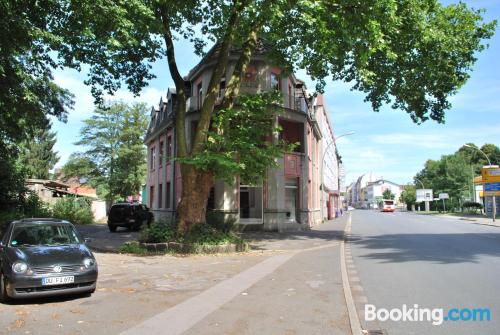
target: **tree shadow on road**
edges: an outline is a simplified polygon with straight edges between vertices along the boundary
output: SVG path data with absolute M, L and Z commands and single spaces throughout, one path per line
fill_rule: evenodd
M 481 256 L 485 256 L 500 257 L 500 233 L 467 233 L 465 234 L 396 234 L 372 236 L 363 238 L 355 235 L 351 236 L 350 240 L 352 244 L 361 250 L 359 257 L 382 261 L 382 263 L 395 263 L 421 261 L 431 262 L 440 264 L 459 263 L 478 263 Z M 380 252 L 369 252 L 374 250 L 380 250 Z

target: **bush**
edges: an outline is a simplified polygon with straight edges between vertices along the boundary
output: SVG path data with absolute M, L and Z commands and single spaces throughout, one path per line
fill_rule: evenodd
M 176 220 L 165 219 L 156 221 L 142 231 L 139 241 L 145 243 L 161 243 L 173 241 L 177 240 L 178 233 L 177 232 L 177 225 L 175 221 Z
M 224 214 L 219 212 L 212 211 L 208 210 L 210 211 L 207 211 L 206 219 L 206 223 L 214 228 L 219 231 L 226 233 L 233 231 L 237 220 L 234 218 L 225 219 Z
M 481 210 L 483 207 L 483 205 L 479 203 L 475 202 L 470 202 L 464 202 L 462 206 L 462 210 L 464 211 L 473 212 L 477 212 L 477 210 Z
M 40 199 L 36 194 L 32 192 L 28 192 L 26 197 L 22 201 L 17 208 L 10 211 L 4 211 L 0 212 L 0 231 L 2 231 L 3 227 L 12 221 L 24 218 L 30 217 L 43 218 L 52 216 L 52 212 L 51 208 L 47 204 L 43 203 Z
M 93 214 L 91 208 L 90 201 L 85 198 L 67 197 L 59 200 L 56 203 L 52 208 L 53 212 L 53 217 L 70 221 L 74 224 L 92 224 L 94 220 Z
M 208 244 L 212 245 L 232 243 L 237 243 L 241 242 L 241 238 L 232 232 L 224 232 L 216 229 L 212 226 L 208 224 L 199 224 L 194 227 L 186 234 L 181 237 L 182 243 L 197 244 Z
M 190 244 L 205 244 L 214 245 L 232 243 L 241 243 L 242 239 L 238 237 L 235 233 L 231 231 L 234 224 L 234 220 L 212 220 L 211 223 L 201 224 L 194 226 L 187 234 L 180 234 L 178 231 L 178 224 L 173 220 L 169 219 L 165 219 L 154 222 L 150 227 L 143 230 L 139 239 L 140 242 L 147 243 L 155 243 L 176 242 Z
M 33 192 L 29 192 L 29 193 L 24 202 L 22 206 L 23 207 L 24 217 L 30 217 L 39 218 L 52 217 L 53 213 L 49 205 L 45 203 Z

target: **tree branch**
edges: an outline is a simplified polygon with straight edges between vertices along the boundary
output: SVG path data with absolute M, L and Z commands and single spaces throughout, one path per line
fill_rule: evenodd
M 228 21 L 226 30 L 219 53 L 217 62 L 209 83 L 201 110 L 196 132 L 192 153 L 200 152 L 206 139 L 206 134 L 210 125 L 211 118 L 214 108 L 220 86 L 220 81 L 226 69 L 234 37 L 241 18 L 240 14 L 244 9 L 246 5 L 246 0 L 234 0 L 234 1 L 230 16 Z
M 258 42 L 258 34 L 265 22 L 267 14 L 271 12 L 272 0 L 270 0 L 263 3 L 261 14 L 253 23 L 247 37 L 242 49 L 242 52 L 236 64 L 229 82 L 227 86 L 221 106 L 222 109 L 232 108 L 236 98 L 239 94 L 241 82 L 251 59 L 251 57 L 255 49 Z
M 180 74 L 176 63 L 174 46 L 171 31 L 168 14 L 164 7 L 159 7 L 159 17 L 161 21 L 163 29 L 163 35 L 166 45 L 169 70 L 176 87 L 176 108 L 175 112 L 176 118 L 176 132 L 177 152 L 177 156 L 182 158 L 187 156 L 187 146 L 185 132 L 186 96 L 184 80 Z

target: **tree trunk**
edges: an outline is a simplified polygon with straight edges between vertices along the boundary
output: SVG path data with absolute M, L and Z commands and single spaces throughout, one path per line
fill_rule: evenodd
M 178 223 L 179 225 L 178 229 L 181 233 L 185 233 L 192 229 L 195 225 L 204 223 L 206 219 L 206 207 L 211 188 L 214 184 L 214 178 L 212 173 L 198 170 L 191 165 L 181 164 L 182 184 L 182 193 L 181 200 L 177 208 Z

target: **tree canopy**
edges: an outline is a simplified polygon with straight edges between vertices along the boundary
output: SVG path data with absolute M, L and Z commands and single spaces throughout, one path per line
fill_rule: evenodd
M 240 56 L 226 87 L 223 108 L 232 108 L 238 94 L 241 79 L 260 38 L 265 39 L 272 47 L 269 59 L 287 71 L 303 69 L 317 82 L 317 90 L 322 91 L 328 78 L 351 83 L 353 89 L 363 92 L 375 111 L 388 104 L 409 114 L 413 121 L 420 123 L 430 119 L 444 123 L 445 113 L 451 106 L 449 99 L 466 81 L 475 62 L 477 53 L 486 47 L 485 40 L 492 36 L 497 22 L 484 22 L 481 10 L 472 10 L 462 3 L 444 6 L 436 0 L 206 0 L 121 0 L 117 1 L 97 0 L 47 0 L 38 2 L 18 1 L 1 1 L 0 20 L 3 29 L 0 71 L 0 85 L 9 89 L 0 92 L 0 137 L 15 137 L 16 129 L 23 133 L 29 111 L 38 116 L 54 115 L 62 117 L 71 103 L 71 96 L 52 82 L 51 70 L 59 65 L 79 69 L 88 64 L 88 77 L 86 81 L 98 103 L 103 104 L 103 93 L 111 94 L 124 85 L 136 95 L 154 77 L 151 64 L 166 57 L 170 74 L 176 86 L 176 133 L 177 155 L 181 158 L 182 196 L 178 211 L 181 222 L 197 223 L 204 219 L 204 209 L 215 171 L 201 170 L 193 163 L 207 151 L 209 129 L 215 115 L 214 110 L 221 79 L 228 65 L 230 50 L 240 50 Z M 189 94 L 177 64 L 175 42 L 178 38 L 193 42 L 198 55 L 202 55 L 208 42 L 219 43 L 216 60 L 203 103 L 192 147 L 187 146 L 185 128 L 186 100 Z M 187 208 L 195 208 L 190 214 Z
M 444 155 L 438 160 L 429 160 L 425 163 L 425 167 L 414 177 L 423 183 L 426 188 L 432 188 L 435 194 L 442 193 L 447 193 L 455 199 L 472 198 L 473 187 L 472 182 L 474 176 L 480 175 L 482 166 L 488 164 L 486 159 L 478 150 L 465 146 L 463 146 L 453 154 L 449 155 Z M 492 164 L 500 164 L 499 148 L 493 144 L 484 144 L 481 148 L 488 156 Z M 467 144 L 475 148 L 478 148 L 475 144 Z
M 56 133 L 51 131 L 48 129 L 39 129 L 35 130 L 32 138 L 22 142 L 20 146 L 20 152 L 19 163 L 24 170 L 28 178 L 49 179 L 50 177 L 50 170 L 54 168 L 55 164 L 60 160 L 57 154 L 54 150 L 54 146 L 56 142 Z
M 144 104 L 134 104 L 130 106 L 122 102 L 108 103 L 105 108 L 97 108 L 91 118 L 84 121 L 85 125 L 81 130 L 80 140 L 76 143 L 84 148 L 83 152 L 73 154 L 61 170 L 61 174 L 66 180 L 72 177 L 86 178 L 91 185 L 97 188 L 98 194 L 110 200 L 136 194 L 140 191 L 145 178 L 146 166 L 146 151 L 142 142 L 142 138 L 147 129 L 146 108 Z

